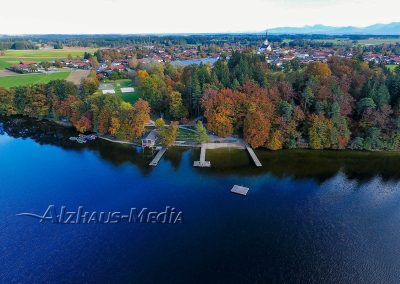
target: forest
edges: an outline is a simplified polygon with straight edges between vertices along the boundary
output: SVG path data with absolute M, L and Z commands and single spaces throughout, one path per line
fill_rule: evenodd
M 245 52 L 234 52 L 229 58 L 223 56 L 213 65 L 193 65 L 182 68 L 166 63 L 137 66 L 131 77 L 143 98 L 132 105 L 113 95 L 103 95 L 96 93 L 99 83 L 94 72 L 77 87 L 65 81 L 56 81 L 41 85 L 0 90 L 0 113 L 4 115 L 20 114 L 38 118 L 67 119 L 81 132 L 93 131 L 114 136 L 120 139 L 129 140 L 140 137 L 150 116 L 163 117 L 168 120 L 185 122 L 196 117 L 203 117 L 208 131 L 222 137 L 237 135 L 242 138 L 254 148 L 260 147 L 272 150 L 287 148 L 377 150 L 400 150 L 400 67 L 391 72 L 383 66 L 370 65 L 355 55 L 352 60 L 332 56 L 327 63 L 315 62 L 302 66 L 295 62 L 288 64 L 284 71 L 278 72 L 270 69 L 263 55 Z
M 294 64 L 288 65 L 285 72 L 273 72 L 269 70 L 262 55 L 235 52 L 229 59 L 221 58 L 212 69 L 209 65 L 194 65 L 179 69 L 169 65 L 157 65 L 137 72 L 137 79 L 144 99 L 148 101 L 153 111 L 166 114 L 173 119 L 202 116 L 206 118 L 208 130 L 221 137 L 225 137 L 236 134 L 242 137 L 254 148 L 263 147 L 273 150 L 286 148 L 336 149 L 381 150 L 398 150 L 400 146 L 400 121 L 399 117 L 400 77 L 400 67 L 392 73 L 383 66 L 373 66 L 356 57 L 349 59 L 333 57 L 327 63 L 313 62 L 305 66 Z
M 0 114 L 7 115 L 23 115 L 40 119 L 47 119 L 70 123 L 79 131 L 83 133 L 90 131 L 112 135 L 120 139 L 131 140 L 142 136 L 145 130 L 145 124 L 150 120 L 150 109 L 148 103 L 143 100 L 139 100 L 133 105 L 124 101 L 119 97 L 115 95 L 105 95 L 96 93 L 99 87 L 99 83 L 94 72 L 89 78 L 83 80 L 79 87 L 70 82 L 63 80 L 58 80 L 43 84 L 12 88 L 8 90 L 0 87 Z

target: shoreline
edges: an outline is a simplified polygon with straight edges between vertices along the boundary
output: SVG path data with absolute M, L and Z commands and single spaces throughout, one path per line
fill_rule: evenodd
M 142 146 L 136 143 L 127 141 L 119 140 L 108 137 L 101 135 L 98 133 L 95 134 L 99 137 L 97 138 L 110 142 L 120 144 L 126 145 L 130 145 L 135 146 L 142 147 Z
M 367 150 L 343 149 L 320 149 L 302 148 L 286 149 L 284 148 L 276 151 L 293 150 L 306 150 L 320 152 L 330 152 L 332 151 L 337 152 L 348 151 L 352 152 L 379 153 L 400 153 L 400 151 L 392 150 Z M 245 149 L 245 143 L 240 138 L 239 142 L 234 143 L 230 143 L 226 142 L 220 143 L 211 142 L 207 143 L 207 150 L 218 149 Z M 9 116 L 1 114 L 0 113 L 0 117 L 11 117 L 14 119 L 18 119 L 18 116 L 28 119 L 34 119 L 38 121 L 45 121 L 53 123 L 58 126 L 68 128 L 72 128 L 77 133 L 79 133 L 73 126 L 71 123 L 65 122 L 60 121 L 49 118 L 36 119 L 21 115 L 13 115 Z M 90 132 L 97 134 L 98 138 L 109 142 L 124 145 L 130 145 L 142 148 L 142 145 L 138 144 L 138 143 L 120 140 L 110 137 L 105 136 L 96 132 Z M 176 147 L 181 147 L 200 148 L 202 144 L 196 144 L 178 143 L 176 142 L 171 146 Z M 267 150 L 266 148 L 257 148 L 256 150 Z M 277 152 L 270 150 L 272 152 Z

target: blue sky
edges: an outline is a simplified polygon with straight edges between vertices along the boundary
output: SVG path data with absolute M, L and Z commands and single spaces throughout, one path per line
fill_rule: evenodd
M 71 34 L 78 33 L 140 33 L 229 32 L 260 31 L 267 28 L 287 26 L 300 26 L 318 24 L 338 26 L 365 26 L 377 23 L 385 23 L 400 21 L 400 0 L 394 0 L 257 0 L 155 0 L 149 1 L 139 0 L 71 0 L 67 1 L 51 0 L 10 0 L 1 4 L 2 11 L 8 11 L 0 16 L 0 34 L 57 33 Z

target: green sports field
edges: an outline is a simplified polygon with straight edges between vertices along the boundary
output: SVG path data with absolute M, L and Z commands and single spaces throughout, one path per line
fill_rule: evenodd
M 116 95 L 120 96 L 124 101 L 134 104 L 140 97 L 140 95 L 137 89 L 138 88 L 135 88 L 135 92 L 127 93 L 123 93 L 121 92 L 121 88 L 128 87 L 133 87 L 132 82 L 131 80 L 127 79 L 120 79 L 122 80 L 117 80 L 113 81 L 109 80 L 106 80 L 101 83 L 113 84 Z
M 58 73 L 46 74 L 27 74 L 12 76 L 0 77 L 0 87 L 9 88 L 13 87 L 30 85 L 42 83 L 47 83 L 53 80 L 61 80 L 65 79 L 69 76 L 70 72 L 56 72 Z

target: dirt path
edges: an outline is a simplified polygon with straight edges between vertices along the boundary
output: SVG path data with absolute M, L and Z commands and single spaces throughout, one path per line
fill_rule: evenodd
M 9 70 L 0 70 L 0 77 L 14 76 L 19 75 L 21 74 L 17 73 L 16 73 Z
M 68 76 L 66 80 L 71 82 L 77 85 L 79 85 L 80 84 L 82 79 L 87 77 L 89 75 L 90 71 L 91 70 L 74 70 L 76 71 L 72 71 L 69 76 Z

